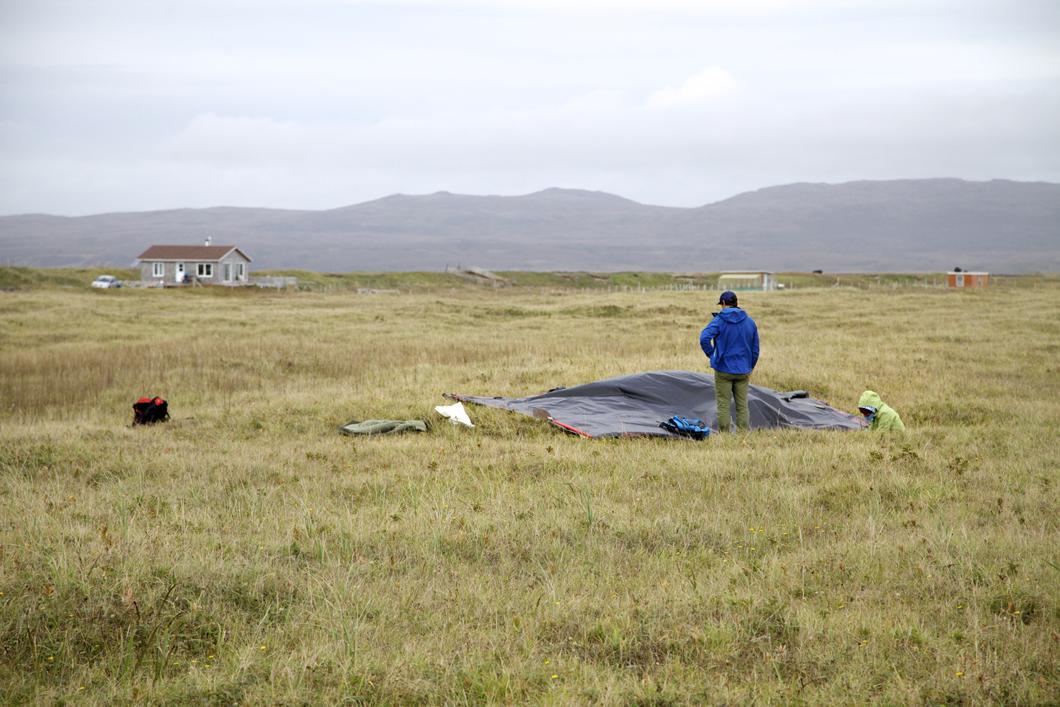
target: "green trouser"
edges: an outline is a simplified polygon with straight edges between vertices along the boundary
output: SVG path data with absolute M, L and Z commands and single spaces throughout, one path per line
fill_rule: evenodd
M 731 374 L 714 370 L 718 421 L 718 431 L 723 432 L 729 432 L 731 423 L 730 410 L 730 398 L 735 397 L 736 417 L 737 428 L 741 430 L 749 430 L 749 412 L 747 395 L 748 389 L 749 374 Z

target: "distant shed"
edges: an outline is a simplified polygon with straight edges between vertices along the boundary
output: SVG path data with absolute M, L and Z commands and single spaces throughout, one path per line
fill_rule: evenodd
M 978 288 L 987 287 L 989 280 L 989 272 L 953 271 L 947 273 L 947 283 L 949 288 Z
M 738 291 L 766 291 L 776 289 L 777 283 L 773 272 L 763 271 L 728 271 L 720 274 L 718 282 L 718 289 Z

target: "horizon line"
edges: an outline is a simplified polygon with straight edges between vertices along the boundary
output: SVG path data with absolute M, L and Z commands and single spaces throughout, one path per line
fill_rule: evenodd
M 76 214 L 63 214 L 43 212 L 28 212 L 0 214 L 0 218 L 39 217 L 66 218 L 72 219 L 102 216 L 155 213 L 173 211 L 203 211 L 221 209 L 261 210 L 318 213 L 352 208 L 396 197 L 420 198 L 439 196 L 516 199 L 539 195 L 549 192 L 578 192 L 618 198 L 644 207 L 681 210 L 693 210 L 719 204 L 743 195 L 757 193 L 765 190 L 799 186 L 821 186 L 830 187 L 866 183 L 922 182 L 952 181 L 973 184 L 984 184 L 999 182 L 1060 186 L 1060 182 L 1052 182 L 1045 180 L 1023 180 L 999 177 L 987 179 L 970 179 L 946 176 L 881 179 L 855 179 L 835 182 L 821 181 L 800 181 L 780 183 L 738 192 L 717 200 L 690 206 L 672 206 L 643 202 L 612 192 L 589 188 L 549 186 L 532 192 L 510 194 L 453 192 L 445 190 L 423 193 L 394 192 L 361 201 L 320 209 L 221 204 L 208 206 L 179 206 L 138 210 L 114 210 Z

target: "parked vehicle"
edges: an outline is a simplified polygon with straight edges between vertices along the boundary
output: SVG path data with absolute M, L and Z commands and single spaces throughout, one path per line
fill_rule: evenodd
M 91 287 L 96 288 L 118 288 L 122 287 L 122 282 L 112 275 L 100 275 L 91 283 Z

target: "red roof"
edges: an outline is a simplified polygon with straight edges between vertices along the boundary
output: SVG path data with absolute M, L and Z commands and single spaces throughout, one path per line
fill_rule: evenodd
M 233 250 L 238 251 L 249 263 L 251 259 L 239 249 L 231 245 L 190 246 L 178 245 L 153 245 L 137 257 L 141 260 L 178 260 L 201 261 L 218 261 Z

